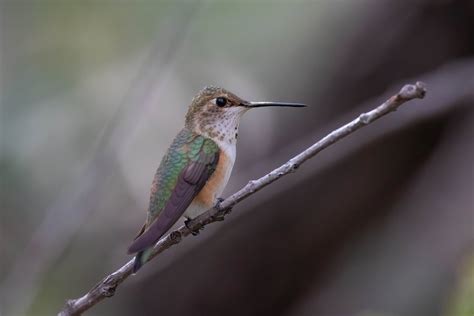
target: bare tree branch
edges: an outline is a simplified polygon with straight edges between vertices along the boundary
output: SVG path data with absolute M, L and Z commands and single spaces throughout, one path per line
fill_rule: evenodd
M 189 227 L 183 226 L 163 237 L 154 247 L 150 260 L 168 248 L 180 242 L 182 238 L 191 234 L 191 230 L 198 230 L 211 223 L 223 220 L 236 204 L 268 185 L 286 175 L 295 171 L 303 163 L 334 143 L 385 115 L 398 109 L 401 104 L 416 98 L 424 98 L 426 91 L 424 84 L 418 82 L 414 85 L 406 85 L 395 95 L 373 110 L 362 114 L 349 123 L 335 130 L 284 164 L 258 179 L 250 181 L 246 186 L 223 201 L 218 205 L 197 217 L 188 224 Z M 133 258 L 119 269 L 106 277 L 80 298 L 68 300 L 65 307 L 58 315 L 63 316 L 79 315 L 98 303 L 105 298 L 113 296 L 117 287 L 132 274 Z

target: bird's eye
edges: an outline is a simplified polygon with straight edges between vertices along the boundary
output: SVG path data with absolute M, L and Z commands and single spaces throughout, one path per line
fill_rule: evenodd
M 215 99 L 215 104 L 220 107 L 222 107 L 226 105 L 227 103 L 227 99 L 223 97 L 219 97 Z

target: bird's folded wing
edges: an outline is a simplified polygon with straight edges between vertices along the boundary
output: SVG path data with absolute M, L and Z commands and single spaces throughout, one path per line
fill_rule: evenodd
M 200 191 L 214 171 L 219 158 L 219 153 L 206 154 L 202 150 L 199 158 L 195 161 L 190 161 L 180 174 L 176 185 L 170 197 L 163 210 L 156 219 L 132 244 L 127 251 L 130 253 L 136 253 L 154 245 L 173 225 L 183 214 L 194 198 Z

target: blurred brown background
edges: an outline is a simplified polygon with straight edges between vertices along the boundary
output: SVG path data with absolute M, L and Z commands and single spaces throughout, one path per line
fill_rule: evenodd
M 175 133 L 181 128 L 188 103 L 199 89 L 210 84 L 223 86 L 246 99 L 304 102 L 312 106 L 305 109 L 263 109 L 247 114 L 241 126 L 238 159 L 225 195 L 234 192 L 250 180 L 259 177 L 363 111 L 370 110 L 404 85 L 420 79 L 428 84 L 428 95 L 424 100 L 415 101 L 335 145 L 301 167 L 298 172 L 274 184 L 238 205 L 230 216 L 161 255 L 119 288 L 116 295 L 90 310 L 87 315 L 319 315 L 393 316 L 474 315 L 474 169 L 474 1 L 427 0 L 405 1 L 386 0 L 316 1 L 203 1 L 199 2 L 119 1 L 74 2 L 46 1 L 1 1 L 0 14 L 1 134 L 0 315 L 49 315 L 58 313 L 67 298 L 79 297 L 103 277 L 127 261 L 126 249 L 145 217 L 150 183 L 159 161 Z

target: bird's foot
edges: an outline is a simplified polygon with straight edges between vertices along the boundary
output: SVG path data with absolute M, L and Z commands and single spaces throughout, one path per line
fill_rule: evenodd
M 216 202 L 214 208 L 218 209 L 216 210 L 221 210 L 221 205 L 222 203 L 225 199 L 221 197 L 218 197 L 216 200 Z
M 212 219 L 215 221 L 223 221 L 226 214 L 221 212 L 217 214 L 212 216 Z M 219 199 L 218 197 L 215 205 L 214 208 L 219 211 L 222 211 L 221 203 L 225 200 L 223 198 L 219 197 Z
M 200 228 L 196 229 L 191 229 L 193 228 L 189 227 L 189 223 L 193 220 L 189 217 L 186 217 L 185 222 L 184 220 L 184 225 L 188 228 L 193 236 L 197 236 L 199 234 L 200 230 Z

